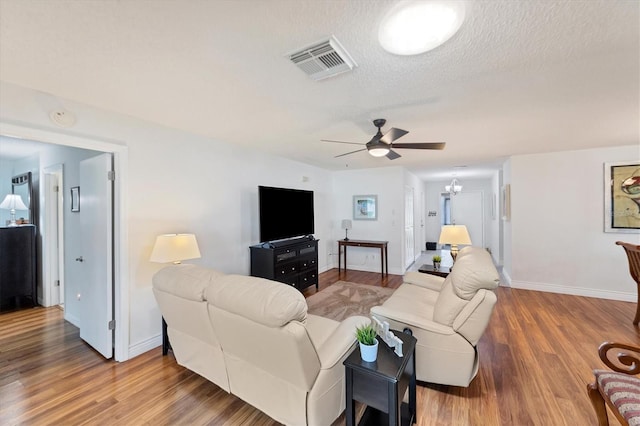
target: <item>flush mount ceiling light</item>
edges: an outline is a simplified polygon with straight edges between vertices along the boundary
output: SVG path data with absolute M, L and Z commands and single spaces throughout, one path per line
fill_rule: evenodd
M 416 55 L 433 49 L 444 43 L 456 33 L 462 24 L 465 14 L 464 3 L 455 1 L 433 1 L 403 0 L 392 8 L 382 20 L 378 34 L 379 41 L 383 48 L 389 52 L 400 55 Z

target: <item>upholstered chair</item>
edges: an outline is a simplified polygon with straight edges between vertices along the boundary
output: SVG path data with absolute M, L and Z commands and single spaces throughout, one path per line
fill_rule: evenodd
M 630 275 L 637 285 L 638 295 L 637 293 L 638 300 L 635 316 L 633 322 L 634 325 L 638 325 L 640 321 L 640 245 L 637 245 L 620 241 L 616 241 L 616 245 L 622 246 L 627 256 Z
M 599 348 L 598 352 L 601 359 L 612 371 L 598 369 L 594 370 L 595 381 L 587 386 L 588 394 L 597 416 L 599 426 L 605 426 L 609 425 L 606 407 L 608 406 L 619 422 L 624 425 L 640 425 L 640 379 L 636 376 L 640 371 L 640 348 L 625 344 L 604 342 Z M 611 354 L 617 352 L 613 358 Z
M 409 330 L 417 340 L 416 351 L 416 374 L 419 381 L 449 385 L 467 387 L 476 375 L 479 367 L 479 358 L 476 346 L 487 326 L 497 300 L 494 290 L 499 285 L 499 275 L 488 252 L 482 248 L 466 247 L 459 254 L 450 274 L 446 278 L 415 272 L 408 272 L 404 277 L 403 283 L 383 305 L 371 308 L 371 314 L 381 320 L 389 322 L 391 329 Z

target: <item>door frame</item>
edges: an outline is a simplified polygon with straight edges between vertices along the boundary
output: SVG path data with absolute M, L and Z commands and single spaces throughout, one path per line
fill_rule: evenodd
M 126 361 L 129 357 L 129 283 L 128 244 L 128 225 L 127 221 L 128 213 L 127 203 L 128 193 L 128 147 L 120 143 L 103 139 L 72 135 L 52 129 L 45 130 L 0 120 L 0 135 L 21 139 L 112 153 L 116 178 L 114 182 L 114 315 L 116 322 L 114 344 L 114 360 L 119 361 Z M 42 226 L 39 217 L 37 225 Z
M 43 221 L 44 225 L 41 229 L 41 235 L 43 235 L 42 253 L 43 265 L 42 269 L 43 275 L 42 283 L 43 295 L 42 306 L 54 306 L 54 286 L 51 275 L 51 270 L 53 267 L 53 262 L 57 261 L 59 284 L 59 295 L 58 304 L 64 304 L 64 271 L 64 208 L 63 203 L 64 173 L 64 165 L 60 163 L 43 168 L 41 172 L 45 179 L 39 179 L 41 183 L 47 184 L 47 175 L 53 175 L 57 177 L 58 192 L 56 193 L 57 201 L 56 215 L 57 221 L 57 226 L 53 229 L 49 228 L 54 211 L 51 206 L 51 194 L 48 187 L 44 188 L 40 188 L 41 200 L 44 198 L 44 202 L 39 210 L 43 215 Z M 57 240 L 57 247 L 53 245 Z M 57 252 L 56 256 L 51 255 Z M 56 235 L 52 235 L 55 230 Z M 52 239 L 55 236 L 56 240 Z

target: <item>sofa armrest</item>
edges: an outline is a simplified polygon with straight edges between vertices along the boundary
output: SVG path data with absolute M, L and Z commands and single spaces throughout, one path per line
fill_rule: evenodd
M 321 347 L 317 349 L 319 358 L 321 365 L 321 369 L 329 369 L 335 366 L 342 358 L 353 346 L 356 341 L 356 328 L 365 324 L 369 324 L 372 319 L 362 316 L 354 316 L 344 319 L 333 333 L 323 342 Z
M 403 283 L 416 285 L 422 287 L 439 292 L 441 289 L 446 278 L 429 274 L 412 271 L 406 273 L 403 278 Z
M 382 317 L 392 320 L 399 323 L 405 324 L 410 327 L 414 327 L 442 335 L 451 335 L 456 333 L 453 328 L 435 322 L 419 316 L 394 309 L 391 309 L 384 306 L 376 306 L 371 308 L 371 314 L 379 318 Z

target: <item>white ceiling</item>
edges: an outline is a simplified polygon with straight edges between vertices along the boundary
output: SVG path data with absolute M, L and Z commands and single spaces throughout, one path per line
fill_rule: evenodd
M 394 0 L 250 0 L 238 1 L 188 0 L 68 1 L 0 0 L 0 79 L 84 103 L 232 143 L 249 146 L 328 169 L 404 166 L 422 177 L 451 177 L 454 166 L 467 165 L 468 175 L 497 166 L 510 155 L 598 147 L 640 144 L 640 2 L 635 0 L 527 1 L 498 0 L 466 2 L 467 16 L 459 32 L 443 46 L 422 55 L 403 57 L 386 53 L 377 42 L 377 26 Z M 353 72 L 315 82 L 287 60 L 285 54 L 334 34 L 359 65 Z M 445 151 L 398 150 L 401 159 L 373 158 L 363 152 L 335 159 L 335 155 L 354 150 L 352 145 L 321 143 L 322 138 L 366 143 L 374 133 L 373 118 L 387 118 L 387 125 L 411 131 L 398 142 L 447 141 Z M 458 178 L 466 174 L 456 169 Z

